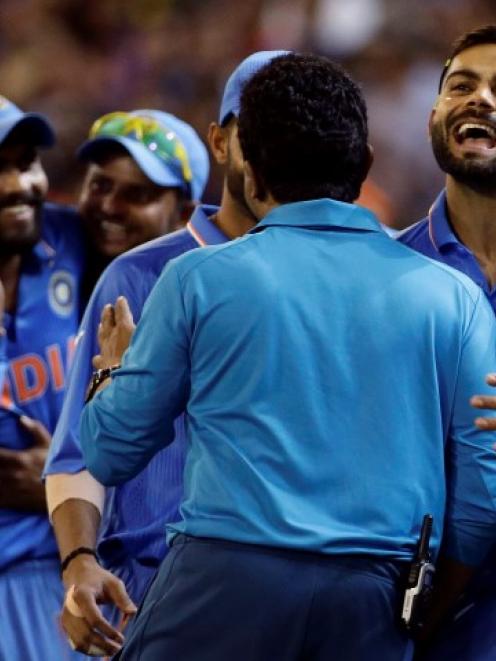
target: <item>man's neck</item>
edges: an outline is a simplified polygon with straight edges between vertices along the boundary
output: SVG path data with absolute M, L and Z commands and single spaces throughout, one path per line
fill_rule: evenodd
M 2 282 L 5 293 L 5 310 L 11 312 L 15 310 L 17 299 L 18 284 L 19 282 L 22 258 L 20 254 L 8 255 L 0 258 L 0 281 Z
M 223 191 L 221 203 L 219 210 L 215 213 L 215 224 L 230 240 L 242 236 L 255 226 L 256 221 L 250 213 L 232 197 L 225 186 Z
M 446 184 L 447 205 L 451 224 L 461 242 L 474 254 L 491 287 L 496 286 L 496 195 L 485 195 L 455 181 L 452 177 L 448 176 Z

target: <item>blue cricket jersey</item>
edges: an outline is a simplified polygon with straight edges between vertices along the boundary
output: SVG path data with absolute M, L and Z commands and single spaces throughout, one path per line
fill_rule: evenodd
M 492 433 L 475 429 L 469 398 L 475 393 L 491 393 L 484 380 L 487 371 L 496 368 L 496 327 L 493 314 L 480 289 L 464 275 L 412 251 L 384 234 L 373 215 L 359 207 L 325 199 L 277 206 L 247 236 L 227 244 L 189 253 L 171 262 L 160 277 L 147 302 L 133 340 L 110 384 L 85 407 L 81 421 L 81 442 L 89 471 L 104 484 L 121 484 L 143 469 L 152 456 L 173 440 L 173 422 L 179 411 L 186 410 L 187 445 L 182 520 L 168 526 L 171 536 L 178 533 L 333 554 L 364 554 L 410 560 L 425 512 L 434 515 L 433 549 L 438 550 L 444 521 L 447 554 L 462 562 L 477 563 L 496 537 L 496 471 Z
M 437 642 L 427 655 L 428 659 L 450 659 L 454 661 L 465 661 L 469 656 L 472 661 L 488 661 L 494 657 L 495 642 L 493 622 L 494 610 L 494 601 L 495 551 L 494 547 L 484 562 L 483 569 L 473 582 L 470 589 L 458 605 L 458 612 L 454 613 L 450 626 L 443 631 Z M 445 263 L 463 272 L 481 287 L 496 314 L 496 288 L 491 289 L 478 262 L 473 254 L 456 236 L 448 218 L 446 192 L 442 191 L 432 206 L 427 217 L 401 232 L 398 239 L 412 248 L 434 259 Z
M 83 407 L 86 390 L 92 374 L 92 357 L 98 353 L 97 329 L 104 304 L 113 303 L 120 294 L 126 296 L 135 320 L 139 320 L 144 303 L 161 272 L 168 261 L 186 252 L 204 245 L 214 245 L 226 242 L 227 238 L 207 217 L 217 211 L 216 207 L 204 206 L 196 208 L 186 228 L 142 245 L 115 259 L 102 275 L 94 291 L 84 315 L 80 330 L 66 397 L 58 425 L 55 432 L 44 474 L 75 473 L 86 468 L 79 441 L 79 421 Z M 178 518 L 178 508 L 182 493 L 185 440 L 183 417 L 179 416 L 175 423 L 176 440 L 170 447 L 159 453 L 143 472 L 130 482 L 116 489 L 108 489 L 100 531 L 98 551 L 103 563 L 122 577 L 132 598 L 139 601 L 146 586 L 140 576 L 129 565 L 123 573 L 121 568 L 134 560 L 140 565 L 156 569 L 166 553 L 165 524 Z
M 5 448 L 20 450 L 32 444 L 32 436 L 19 424 L 19 415 L 25 415 L 41 422 L 53 434 L 61 410 L 66 381 L 66 372 L 78 326 L 80 306 L 79 287 L 84 265 L 83 245 L 79 217 L 73 209 L 47 203 L 43 210 L 42 238 L 33 249 L 23 258 L 19 283 L 17 308 L 14 314 L 6 313 L 4 317 L 5 337 L 0 340 L 4 353 L 0 375 L 2 390 L 0 405 L 0 445 Z M 50 557 L 58 554 L 47 515 L 21 512 L 8 509 L 0 509 L 0 571 L 18 560 Z
M 397 240 L 425 255 L 450 266 L 465 274 L 481 287 L 495 312 L 496 312 L 496 287 L 491 289 L 483 272 L 477 260 L 473 254 L 457 237 L 449 221 L 447 210 L 446 193 L 443 189 L 432 206 L 427 217 L 399 233 Z

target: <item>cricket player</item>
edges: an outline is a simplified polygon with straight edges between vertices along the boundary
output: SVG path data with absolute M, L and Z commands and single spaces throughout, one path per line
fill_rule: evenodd
M 139 319 L 145 301 L 163 268 L 170 260 L 187 251 L 208 245 L 218 245 L 243 234 L 253 226 L 254 219 L 243 201 L 241 159 L 237 135 L 237 117 L 243 84 L 261 67 L 283 51 L 258 52 L 245 59 L 233 73 L 225 86 L 218 122 L 210 126 L 209 141 L 214 158 L 224 168 L 225 176 L 220 208 L 203 205 L 197 208 L 184 229 L 137 248 L 114 261 L 100 279 L 84 317 L 67 396 L 46 469 L 49 500 L 53 522 L 63 557 L 76 553 L 63 573 L 64 583 L 71 591 L 81 612 L 65 607 L 62 618 L 64 627 L 78 650 L 112 654 L 119 650 L 123 637 L 100 612 L 97 603 L 110 602 L 124 613 L 134 613 L 134 603 L 139 602 L 167 549 L 163 532 L 165 524 L 178 518 L 178 506 L 182 493 L 185 441 L 184 418 L 179 416 L 175 424 L 176 441 L 153 461 L 142 474 L 122 488 L 107 490 L 104 503 L 103 489 L 87 472 L 79 445 L 78 424 L 92 370 L 91 358 L 97 351 L 97 330 L 102 310 L 106 304 L 114 302 L 119 295 L 127 296 L 135 320 Z M 101 566 L 91 552 L 96 549 Z
M 40 477 L 48 445 L 58 419 L 65 390 L 67 368 L 78 326 L 80 305 L 79 288 L 84 268 L 84 251 L 79 217 L 74 210 L 45 202 L 48 182 L 39 157 L 40 149 L 53 146 L 55 139 L 54 131 L 45 117 L 35 113 L 26 113 L 2 96 L 0 100 L 0 278 L 2 293 L 0 347 L 0 562 L 0 659 L 15 661 L 55 660 L 72 658 L 72 654 L 60 630 L 57 611 L 63 597 L 56 543 L 47 517 L 45 496 Z

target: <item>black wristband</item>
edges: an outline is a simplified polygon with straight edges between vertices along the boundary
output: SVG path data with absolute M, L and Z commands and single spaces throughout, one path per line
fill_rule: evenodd
M 61 574 L 64 572 L 72 560 L 79 555 L 84 554 L 92 555 L 98 560 L 97 554 L 95 550 L 89 547 L 83 547 L 83 546 L 75 549 L 67 555 L 61 563 L 61 569 L 60 567 Z

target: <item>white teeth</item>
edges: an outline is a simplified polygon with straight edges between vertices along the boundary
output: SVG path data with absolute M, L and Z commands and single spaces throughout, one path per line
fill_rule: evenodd
M 15 213 L 23 212 L 31 208 L 29 205 L 25 204 L 16 204 L 18 205 L 14 205 L 6 207 L 10 212 Z
M 465 137 L 467 132 L 472 129 L 484 131 L 492 140 L 496 139 L 496 130 L 489 126 L 485 124 L 473 123 L 465 123 L 460 126 L 458 130 L 458 134 L 463 138 Z
M 119 238 L 126 236 L 126 231 L 124 227 L 120 224 L 109 221 L 101 221 L 101 227 L 103 231 L 112 236 Z

